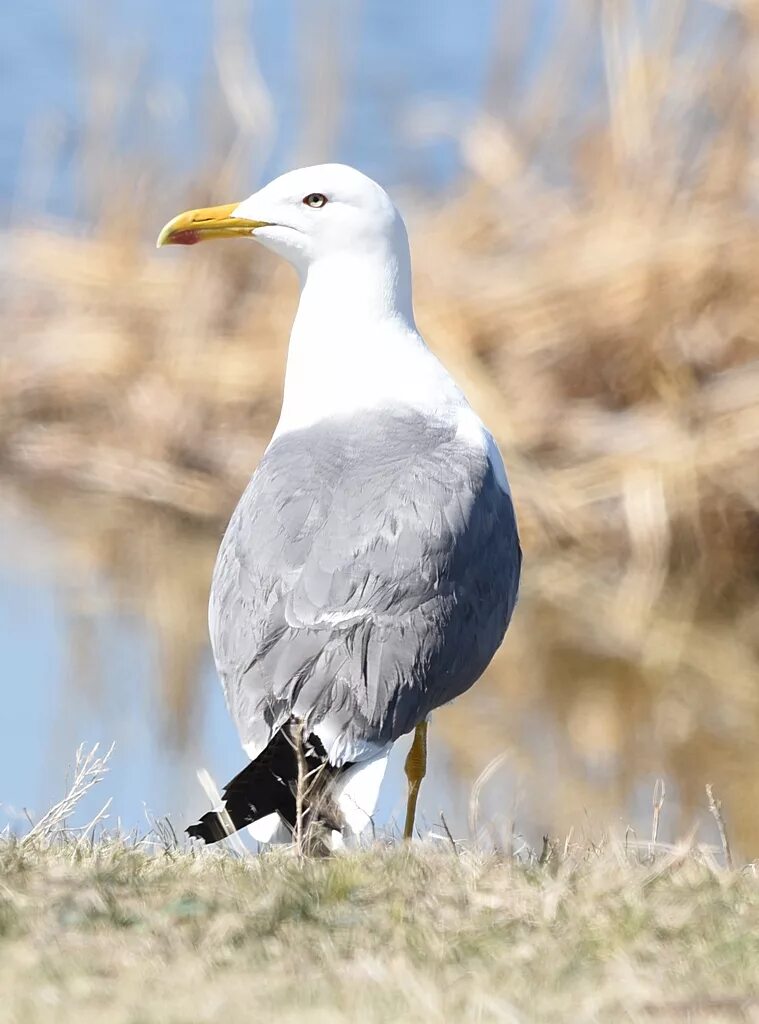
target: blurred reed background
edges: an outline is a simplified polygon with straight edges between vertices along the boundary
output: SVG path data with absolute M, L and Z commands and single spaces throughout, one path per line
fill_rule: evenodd
M 153 746 L 146 756 L 138 722 L 117 750 L 126 782 L 119 813 L 136 821 L 135 803 L 187 812 L 190 768 L 205 757 L 222 777 L 240 759 L 214 689 L 205 628 L 207 585 L 220 533 L 275 424 L 296 288 L 292 273 L 263 251 L 243 244 L 157 254 L 151 244 L 160 226 L 179 209 L 244 197 L 270 175 L 304 162 L 346 158 L 392 186 L 411 226 L 418 324 L 499 438 L 516 495 L 526 558 L 522 600 L 506 644 L 477 690 L 437 716 L 437 774 L 424 809 L 432 821 L 450 784 L 465 810 L 470 784 L 494 756 L 504 755 L 486 786 L 493 820 L 530 832 L 631 824 L 646 832 L 655 778 L 666 779 L 670 835 L 686 833 L 705 808 L 704 783 L 714 783 L 742 854 L 759 856 L 759 472 L 759 240 L 758 229 L 759 4 L 754 0 L 555 2 L 419 5 L 343 0 L 275 5 L 219 0 L 193 29 L 175 27 L 164 11 L 149 45 L 124 45 L 105 11 L 93 3 L 65 16 L 75 51 L 80 130 L 72 134 L 60 111 L 27 119 L 3 241 L 0 269 L 4 326 L 0 360 L 0 457 L 2 466 L 4 695 L 0 798 L 17 807 L 55 792 L 61 759 L 90 728 L 140 714 Z M 167 62 L 194 72 L 167 85 Z M 169 778 L 172 797 L 156 797 L 156 774 Z M 288 48 L 270 61 L 272 41 L 286 31 Z

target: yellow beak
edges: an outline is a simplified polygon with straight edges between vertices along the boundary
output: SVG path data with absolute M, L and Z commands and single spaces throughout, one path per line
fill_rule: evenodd
M 257 221 L 231 216 L 239 204 L 234 203 L 228 205 L 192 210 L 180 214 L 167 223 L 160 232 L 156 245 L 157 249 L 166 245 L 191 245 L 204 240 L 219 238 L 250 236 L 257 227 L 269 226 L 268 222 Z

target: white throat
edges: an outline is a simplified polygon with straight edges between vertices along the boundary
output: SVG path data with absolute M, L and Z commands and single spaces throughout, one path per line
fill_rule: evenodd
M 347 416 L 380 407 L 407 406 L 443 416 L 466 400 L 445 369 L 428 349 L 414 324 L 409 260 L 406 253 L 364 252 L 357 254 L 340 253 L 314 261 L 303 274 L 300 300 L 290 339 L 281 416 L 274 436 L 307 427 L 325 418 Z

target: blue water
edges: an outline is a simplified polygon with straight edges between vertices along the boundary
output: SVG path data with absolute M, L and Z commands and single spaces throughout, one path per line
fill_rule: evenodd
M 584 5 L 538 0 L 509 5 L 492 0 L 464 3 L 459 0 L 318 0 L 229 0 L 215 5 L 211 0 L 30 0 L 0 5 L 0 215 L 62 215 L 86 219 L 92 212 L 84 199 L 78 157 L 88 131 L 101 136 L 109 153 L 161 164 L 186 183 L 218 152 L 218 74 L 213 56 L 218 30 L 216 11 L 242 11 L 233 34 L 255 53 L 273 110 L 274 136 L 262 162 L 254 145 L 248 174 L 241 174 L 250 187 L 293 166 L 326 159 L 350 162 L 385 183 L 434 190 L 453 184 L 462 166 L 458 137 L 483 105 L 519 131 L 520 104 L 541 69 L 561 67 L 573 17 Z M 577 121 L 594 109 L 603 117 L 605 98 L 599 17 L 586 17 L 580 59 L 560 82 L 563 110 L 533 153 L 537 161 L 545 160 L 545 147 L 556 151 L 543 170 L 554 176 L 568 169 L 567 154 L 559 152 Z M 693 51 L 706 50 L 731 16 L 709 0 L 692 0 L 683 36 Z M 640 32 L 656 41 L 656 4 L 650 0 L 633 0 Z M 99 122 L 91 112 L 105 103 L 106 112 Z M 327 121 L 326 135 L 317 128 Z
M 240 22 L 257 56 L 272 103 L 276 129 L 271 154 L 257 175 L 267 177 L 297 163 L 326 158 L 353 163 L 389 184 L 402 180 L 434 188 L 450 181 L 460 165 L 454 135 L 480 105 L 486 83 L 499 4 L 491 0 L 465 6 L 456 0 L 430 0 L 420 3 L 336 0 L 315 4 L 283 0 L 259 0 Z M 125 152 L 158 151 L 187 181 L 212 148 L 215 134 L 207 103 L 215 95 L 214 8 L 210 0 L 136 0 L 128 4 L 84 2 L 80 0 L 32 0 L 0 6 L 0 194 L 23 211 L 33 206 L 35 214 L 84 215 L 76 182 L 76 154 L 91 118 L 90 107 L 114 90 L 122 128 L 117 143 Z M 325 153 L 309 131 L 325 117 L 319 106 L 322 71 L 305 80 L 304 64 L 319 63 L 321 51 L 339 79 L 339 101 L 328 114 L 335 124 Z M 409 114 L 433 100 L 451 111 L 446 137 L 419 139 L 408 129 Z M 541 18 L 556 0 L 541 0 Z

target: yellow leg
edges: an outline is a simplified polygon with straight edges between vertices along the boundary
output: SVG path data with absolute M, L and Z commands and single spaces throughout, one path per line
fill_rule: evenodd
M 426 773 L 427 745 L 427 721 L 417 724 L 412 744 L 405 762 L 405 771 L 408 781 L 408 792 L 407 809 L 404 832 L 404 839 L 412 839 L 418 795 L 421 783 Z

